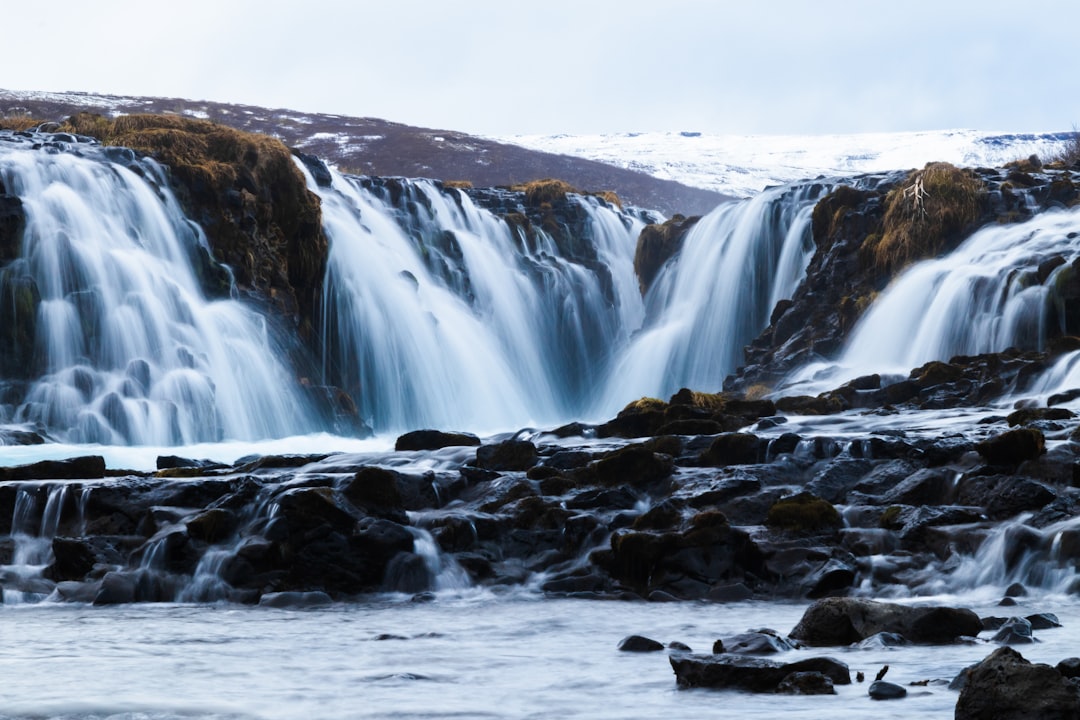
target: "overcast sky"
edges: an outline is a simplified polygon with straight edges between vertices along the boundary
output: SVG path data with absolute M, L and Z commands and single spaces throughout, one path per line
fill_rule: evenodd
M 180 97 L 382 118 L 414 125 L 494 135 L 679 130 L 740 134 L 833 133 L 964 128 L 1013 131 L 1070 130 L 1080 119 L 1080 3 L 1075 0 L 903 0 L 741 0 L 737 2 L 674 0 L 546 0 L 538 3 L 515 0 L 355 0 L 188 0 L 168 3 L 139 0 L 56 1 L 7 9 L 0 34 L 5 58 L 0 65 L 0 88 Z

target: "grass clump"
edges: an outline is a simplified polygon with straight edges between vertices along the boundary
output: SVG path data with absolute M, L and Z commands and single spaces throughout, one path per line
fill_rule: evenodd
M 31 130 L 42 124 L 42 121 L 26 115 L 17 114 L 0 117 L 0 130 L 9 130 L 18 132 Z
M 551 178 L 546 178 L 512 186 L 511 190 L 524 193 L 527 205 L 534 207 L 539 207 L 545 204 L 552 204 L 564 201 L 567 193 L 580 193 L 577 189 L 564 181 Z
M 863 244 L 873 265 L 881 272 L 895 273 L 915 261 L 935 256 L 945 250 L 978 220 L 985 187 L 983 183 L 972 171 L 958 168 L 948 163 L 928 163 L 924 168 L 909 175 L 906 182 L 890 191 L 885 200 L 884 231 L 873 245 Z

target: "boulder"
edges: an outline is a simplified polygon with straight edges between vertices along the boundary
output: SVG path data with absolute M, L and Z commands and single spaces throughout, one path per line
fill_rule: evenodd
M 660 642 L 638 635 L 631 635 L 622 639 L 618 646 L 618 651 L 629 652 L 655 652 L 664 650 L 665 646 Z
M 868 687 L 868 695 L 875 700 L 882 700 L 901 699 L 907 696 L 907 690 L 903 687 L 894 683 L 882 680 L 876 680 Z
M 713 466 L 721 466 L 756 463 L 764 460 L 763 456 L 767 443 L 763 443 L 757 436 L 749 433 L 727 433 L 717 436 L 708 449 L 700 455 L 700 461 L 702 465 Z
M 881 632 L 896 633 L 913 643 L 926 644 L 940 644 L 954 642 L 962 637 L 976 637 L 982 630 L 982 622 L 973 611 L 958 608 L 910 606 L 858 598 L 827 598 L 817 601 L 809 607 L 789 637 L 811 646 L 832 646 L 853 644 Z
M 476 458 L 476 465 L 481 468 L 494 471 L 524 471 L 536 465 L 538 458 L 537 449 L 534 443 L 526 440 L 509 440 L 491 445 L 484 445 L 478 448 Z
M 96 479 L 104 477 L 106 467 L 104 458 L 100 456 L 85 456 L 62 460 L 46 460 L 31 464 L 9 467 L 0 467 L 0 481 L 43 480 L 76 479 Z
M 447 432 L 429 429 L 408 432 L 398 437 L 395 444 L 395 451 L 417 451 L 434 450 L 449 447 L 462 446 L 467 447 L 480 446 L 481 442 L 477 436 L 469 433 L 453 432 Z
M 576 471 L 573 476 L 580 484 L 590 484 L 608 487 L 628 486 L 633 488 L 644 489 L 652 488 L 668 478 L 673 472 L 674 464 L 670 456 L 659 454 L 642 445 L 630 445 L 614 451 Z
M 1038 429 L 1022 427 L 996 435 L 976 444 L 974 449 L 989 462 L 996 465 L 1007 465 L 1014 466 L 1024 461 L 1034 459 L 1045 452 L 1045 440 L 1042 432 Z
M 1035 717 L 1041 720 L 1080 720 L 1080 687 L 1055 668 L 1044 664 L 1032 664 L 1011 648 L 1005 647 L 996 650 L 979 663 L 962 671 L 963 685 L 955 709 L 955 720 L 1028 720 Z
M 828 678 L 834 685 L 851 683 L 848 666 L 830 658 L 810 658 L 790 663 L 782 663 L 751 656 L 726 654 L 708 655 L 672 654 L 669 659 L 675 673 L 678 685 L 683 688 L 701 687 L 734 689 L 760 693 L 777 693 L 781 684 L 793 673 L 810 672 L 819 673 Z

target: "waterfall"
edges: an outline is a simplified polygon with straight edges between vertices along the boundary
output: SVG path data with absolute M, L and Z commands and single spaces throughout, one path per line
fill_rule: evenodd
M 333 173 L 331 188 L 321 188 L 309 174 L 309 188 L 321 196 L 324 225 L 330 244 L 324 307 L 327 370 L 355 397 L 362 417 L 380 432 L 427 426 L 458 427 L 482 431 L 561 421 L 580 413 L 594 394 L 612 349 L 621 346 L 644 314 L 631 261 L 642 221 L 590 198 L 569 197 L 587 217 L 588 238 L 574 238 L 584 249 L 561 248 L 555 238 L 538 227 L 532 236 L 477 205 L 462 190 L 442 190 L 430 181 L 396 181 L 394 191 L 373 181 Z
M 900 275 L 873 303 L 853 331 L 836 363 L 820 363 L 801 369 L 785 382 L 790 385 L 800 382 L 800 392 L 824 390 L 860 376 L 875 373 L 902 375 L 932 360 L 946 361 L 955 356 L 1001 351 L 1011 347 L 1042 349 L 1052 319 L 1064 316 L 1055 310 L 1054 285 L 1080 254 L 1080 207 L 1067 210 L 1048 210 L 1021 224 L 988 226 L 976 232 L 949 255 L 915 264 Z M 1060 257 L 1066 261 L 1047 273 L 1044 262 Z
M 0 296 L 15 298 L 14 307 L 37 303 L 32 317 L 5 318 L 3 322 L 23 322 L 34 328 L 35 360 L 40 373 L 14 401 L 0 407 L 0 422 L 38 423 L 57 439 L 75 442 L 172 445 L 226 439 L 251 440 L 313 431 L 313 417 L 269 335 L 265 319 L 236 300 L 208 301 L 201 289 L 190 259 L 200 246 L 208 250 L 203 232 L 185 217 L 166 184 L 161 169 L 148 160 L 130 168 L 109 158 L 118 154 L 81 143 L 77 152 L 14 141 L 0 143 L 0 185 L 20 199 L 27 219 L 19 256 L 0 272 Z M 10 393 L 21 384 L 2 377 Z
M 814 249 L 809 225 L 815 201 L 830 189 L 820 183 L 772 188 L 745 202 L 724 204 L 702 219 L 687 235 L 681 253 L 663 268 L 646 297 L 647 317 L 644 326 L 618 359 L 609 375 L 597 415 L 611 415 L 627 402 L 643 396 L 667 397 L 683 386 L 708 391 L 719 390 L 725 376 L 741 364 L 743 348 L 769 323 L 770 314 L 778 301 L 791 296 L 802 279 Z

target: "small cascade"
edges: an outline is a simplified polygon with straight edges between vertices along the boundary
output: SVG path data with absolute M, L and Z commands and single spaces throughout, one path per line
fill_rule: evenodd
M 643 314 L 632 265 L 635 242 L 644 222 L 595 200 L 569 196 L 586 218 L 590 238 L 575 238 L 576 247 L 560 247 L 554 236 L 539 228 L 529 234 L 476 205 L 464 191 L 442 190 L 431 182 L 394 180 L 392 187 L 334 173 L 331 188 L 320 188 L 309 174 L 309 188 L 322 196 L 324 227 L 331 242 L 324 309 L 327 371 L 354 395 L 363 417 L 381 432 L 426 426 L 446 426 L 490 430 L 561 420 L 580 414 L 597 386 L 612 349 L 622 345 Z
M 662 269 L 646 298 L 647 316 L 642 329 L 615 361 L 596 414 L 609 416 L 629 401 L 643 396 L 666 397 L 683 387 L 718 391 L 724 377 L 741 363 L 743 347 L 768 325 L 770 314 L 778 301 L 791 296 L 803 277 L 814 250 L 809 224 L 815 202 L 831 189 L 824 184 L 812 183 L 771 189 L 745 202 L 722 205 L 700 221 L 689 233 L 680 254 Z
M 0 144 L 0 186 L 20 200 L 26 221 L 19 257 L 0 270 L 0 307 L 14 332 L 27 335 L 22 361 L 5 361 L 8 375 L 0 379 L 0 422 L 38 424 L 59 441 L 112 444 L 184 444 L 225 439 L 255 439 L 303 433 L 316 429 L 312 414 L 271 339 L 265 319 L 235 300 L 209 301 L 201 289 L 193 261 L 209 251 L 203 232 L 183 215 L 158 166 L 82 142 L 76 151 L 55 142 L 46 151 L 16 138 Z
M 457 590 L 466 588 L 471 585 L 468 573 L 461 567 L 453 557 L 443 554 L 429 531 L 411 525 L 408 529 L 414 538 L 414 552 L 422 558 L 428 574 L 429 587 L 433 590 Z
M 1071 263 L 1080 257 L 1080 208 L 1046 211 L 1021 224 L 983 227 L 947 256 L 921 262 L 906 270 L 880 295 L 856 326 L 837 362 L 806 367 L 787 380 L 788 385 L 800 383 L 800 393 L 829 389 L 854 378 L 873 373 L 902 375 L 932 360 L 946 361 L 955 356 L 997 352 L 1008 348 L 1041 349 L 1050 330 L 1064 331 L 1067 312 L 1054 288 L 1072 271 Z
M 948 592 L 959 593 L 990 589 L 1000 595 L 1012 583 L 1020 583 L 1030 590 L 1037 590 L 1043 593 L 1072 593 L 1077 589 L 1078 571 L 1076 550 L 1080 541 L 1080 518 L 1071 518 L 1040 529 L 1033 528 L 1025 523 L 1031 515 L 1022 515 L 993 527 L 974 555 L 962 557 L 958 566 L 948 574 L 937 573 L 937 577 L 924 590 L 931 592 Z
M 53 561 L 52 541 L 63 529 L 78 532 L 84 527 L 87 489 L 74 487 L 66 483 L 57 485 L 36 484 L 21 486 L 16 489 L 10 536 L 13 544 L 11 565 L 0 567 L 0 582 L 3 603 L 10 604 L 40 601 L 52 592 L 51 584 L 41 581 L 41 571 Z

